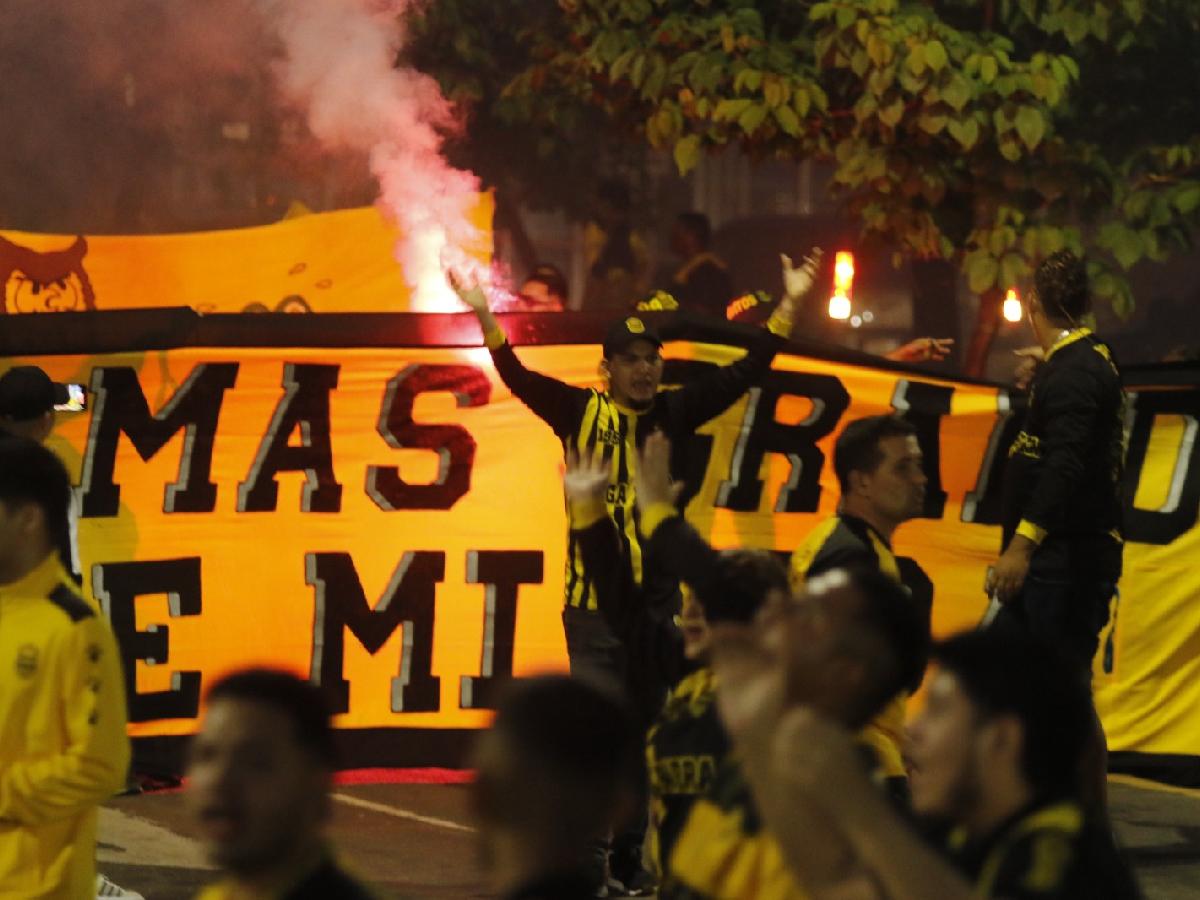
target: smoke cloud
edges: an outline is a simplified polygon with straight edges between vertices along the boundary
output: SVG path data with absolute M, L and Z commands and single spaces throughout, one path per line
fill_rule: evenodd
M 425 311 L 453 309 L 458 306 L 442 275 L 443 264 L 462 262 L 468 249 L 477 246 L 481 237 L 468 218 L 480 190 L 477 176 L 451 167 L 442 156 L 442 133 L 456 126 L 454 111 L 432 78 L 413 70 L 394 66 L 404 42 L 403 17 L 414 0 L 393 0 L 368 6 L 360 0 L 287 0 L 270 10 L 284 47 L 284 59 L 277 69 L 284 95 L 306 108 L 309 129 L 324 144 L 365 152 L 380 186 L 380 205 L 402 230 L 395 253 L 414 292 L 412 308 Z

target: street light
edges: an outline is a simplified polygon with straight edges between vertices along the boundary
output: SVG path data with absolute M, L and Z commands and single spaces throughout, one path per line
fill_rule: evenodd
M 851 299 L 855 269 L 853 253 L 846 251 L 838 251 L 835 256 L 834 277 L 834 289 L 828 305 L 828 313 L 831 318 L 839 320 L 849 319 L 851 314 Z
M 1011 323 L 1016 323 L 1020 322 L 1023 316 L 1022 304 L 1015 288 L 1009 288 L 1003 302 L 1002 312 L 1005 320 Z

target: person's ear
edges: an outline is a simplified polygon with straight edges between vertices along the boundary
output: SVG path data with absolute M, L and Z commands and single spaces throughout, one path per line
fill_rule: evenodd
M 851 470 L 849 473 L 849 480 L 851 493 L 867 493 L 869 486 L 869 477 L 868 473 L 858 470 Z
M 1016 716 L 1010 715 L 995 716 L 985 727 L 984 748 L 992 758 L 1010 762 L 1014 766 L 1019 769 L 1021 764 L 1021 759 L 1024 742 L 1024 727 Z

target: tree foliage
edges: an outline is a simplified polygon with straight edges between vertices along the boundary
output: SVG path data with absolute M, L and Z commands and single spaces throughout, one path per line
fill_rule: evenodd
M 527 64 L 502 92 L 506 102 L 529 104 L 523 112 L 544 125 L 575 104 L 601 111 L 609 121 L 672 153 L 681 173 L 693 167 L 703 152 L 734 143 L 755 154 L 831 161 L 836 185 L 867 233 L 881 236 L 914 258 L 957 261 L 975 292 L 993 292 L 1026 279 L 1041 258 L 1065 246 L 1089 254 L 1095 292 L 1124 314 L 1133 306 L 1125 272 L 1137 262 L 1187 247 L 1200 212 L 1200 4 L 1186 0 L 560 0 L 558 16 L 532 37 Z

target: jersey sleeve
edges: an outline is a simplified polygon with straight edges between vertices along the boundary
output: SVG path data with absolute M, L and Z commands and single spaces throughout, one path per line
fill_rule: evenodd
M 664 396 L 674 432 L 687 434 L 726 410 L 751 388 L 760 382 L 767 373 L 776 354 L 784 341 L 774 334 L 764 331 L 743 358 L 708 374 Z
M 555 434 L 564 439 L 568 438 L 576 428 L 589 393 L 586 389 L 573 386 L 552 377 L 530 370 L 521 363 L 510 344 L 506 341 L 498 346 L 491 348 L 491 355 L 498 375 L 514 396 L 551 427 Z
M 64 723 L 67 737 L 65 748 L 58 754 L 13 762 L 0 771 L 0 819 L 25 824 L 39 824 L 74 815 L 109 798 L 123 787 L 130 760 L 124 680 L 115 640 L 106 620 L 93 614 L 72 624 L 47 659 L 46 689 L 58 692 L 56 707 Z

